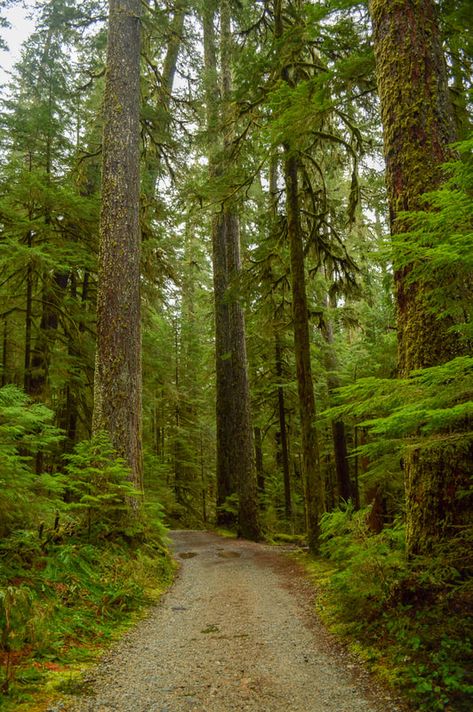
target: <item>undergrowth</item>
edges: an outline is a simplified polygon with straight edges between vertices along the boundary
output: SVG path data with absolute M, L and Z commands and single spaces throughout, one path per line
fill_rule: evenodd
M 63 463 L 60 471 L 37 472 L 38 452 L 42 453 L 41 462 L 52 462 L 61 436 L 52 424 L 52 413 L 43 406 L 30 403 L 21 391 L 10 386 L 0 390 L 0 506 L 0 709 L 5 712 L 22 709 L 22 704 L 31 704 L 40 689 L 53 695 L 74 677 L 74 671 L 95 658 L 101 649 L 140 614 L 144 607 L 157 599 L 172 578 L 172 565 L 166 549 L 162 511 L 154 504 L 150 515 L 142 505 L 142 494 L 133 489 L 125 463 L 118 457 L 104 434 L 79 444 Z
M 429 711 L 470 712 L 473 695 L 473 630 L 471 618 L 473 590 L 468 574 L 467 549 L 463 548 L 463 562 L 454 561 L 449 550 L 441 547 L 426 558 L 407 562 L 404 553 L 404 533 L 399 522 L 375 535 L 367 525 L 369 508 L 356 512 L 349 506 L 326 515 L 322 519 L 322 556 L 307 563 L 319 591 L 317 606 L 318 612 L 331 630 L 349 642 L 351 650 L 360 657 L 386 682 L 409 700 L 415 709 Z

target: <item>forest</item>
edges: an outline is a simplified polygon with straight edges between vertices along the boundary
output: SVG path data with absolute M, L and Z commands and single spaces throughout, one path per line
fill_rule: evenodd
M 254 541 L 295 544 L 318 588 L 321 618 L 371 669 L 419 710 L 470 711 L 473 694 L 472 660 L 473 280 L 473 25 L 470 0 L 83 0 L 32 0 L 26 4 L 35 24 L 0 95 L 0 686 L 0 708 L 25 711 L 56 671 L 85 662 L 162 593 L 174 576 L 166 538 L 167 529 L 215 530 Z M 15 0 L 0 1 L 0 30 Z

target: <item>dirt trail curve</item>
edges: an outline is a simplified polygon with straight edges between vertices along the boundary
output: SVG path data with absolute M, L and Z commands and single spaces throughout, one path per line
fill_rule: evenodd
M 347 655 L 338 651 L 311 611 L 312 591 L 297 564 L 274 548 L 241 540 L 228 540 L 207 532 L 180 531 L 172 533 L 174 551 L 182 566 L 176 582 L 150 616 L 131 630 L 88 676 L 89 692 L 73 701 L 64 701 L 49 708 L 50 712 L 331 712 L 394 712 L 400 709 L 384 690 L 373 689 L 367 676 L 360 672 Z

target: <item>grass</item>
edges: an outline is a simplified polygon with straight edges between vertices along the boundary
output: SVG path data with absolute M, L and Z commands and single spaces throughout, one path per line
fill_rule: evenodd
M 0 590 L 4 593 L 1 602 L 0 615 L 3 619 L 3 635 L 0 659 L 3 677 L 0 681 L 3 691 L 0 701 L 1 712 L 31 712 L 64 693 L 80 692 L 82 673 L 119 637 L 145 614 L 150 605 L 156 602 L 173 579 L 174 563 L 161 547 L 148 542 L 137 546 L 117 541 L 93 545 L 77 541 L 52 547 L 21 567 L 19 561 L 14 562 L 14 576 L 11 567 L 2 566 Z

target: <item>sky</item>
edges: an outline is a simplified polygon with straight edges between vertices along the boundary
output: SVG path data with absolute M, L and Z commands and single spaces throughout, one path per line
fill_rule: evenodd
M 11 28 L 1 30 L 2 37 L 9 47 L 9 51 L 0 51 L 0 85 L 8 81 L 8 72 L 20 57 L 21 45 L 33 30 L 33 22 L 26 17 L 29 11 L 21 7 L 17 6 L 4 11 L 3 15 L 11 22 Z M 26 2 L 22 5 L 31 6 L 34 4 Z

